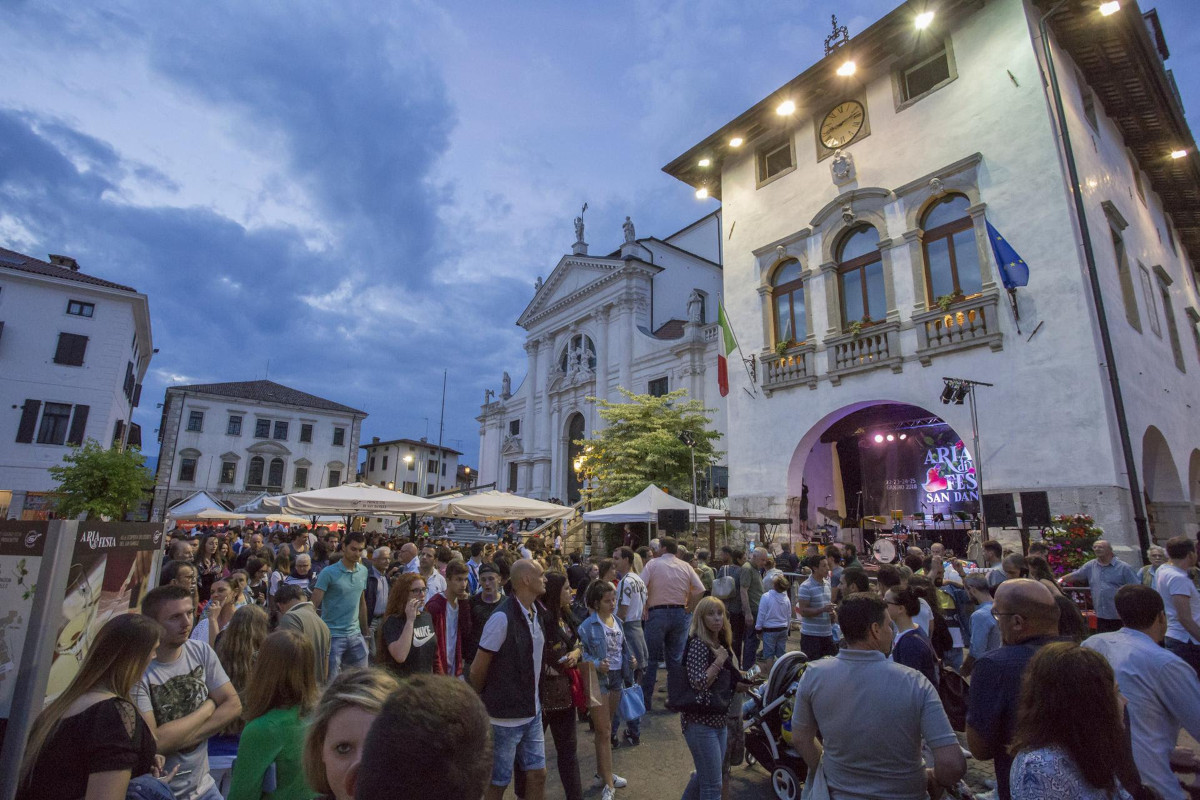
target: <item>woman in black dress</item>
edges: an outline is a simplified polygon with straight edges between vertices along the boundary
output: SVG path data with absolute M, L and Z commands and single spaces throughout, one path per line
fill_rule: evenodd
M 417 573 L 407 573 L 398 577 L 391 588 L 382 623 L 379 628 L 377 646 L 378 661 L 398 678 L 414 674 L 433 674 L 438 641 L 430 614 L 425 608 L 426 581 Z
M 172 797 L 165 783 L 157 780 L 163 762 L 156 754 L 155 738 L 129 698 L 131 690 L 147 668 L 159 644 L 162 628 L 152 619 L 134 612 L 116 616 L 102 627 L 77 674 L 68 687 L 40 713 L 33 726 L 21 769 L 17 800 L 40 800 L 44 798 L 84 798 L 88 800 L 107 800 L 125 797 L 132 779 L 144 783 L 146 789 Z

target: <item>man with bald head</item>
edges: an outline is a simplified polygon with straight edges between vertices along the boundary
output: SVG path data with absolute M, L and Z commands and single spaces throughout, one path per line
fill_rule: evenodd
M 1115 593 L 1124 585 L 1140 583 L 1139 577 L 1132 567 L 1116 558 L 1110 543 L 1104 540 L 1098 540 L 1092 545 L 1095 557 L 1076 570 L 1063 577 L 1063 585 L 1085 585 L 1090 587 L 1094 609 L 1096 614 L 1097 632 L 1102 633 L 1120 630 L 1122 623 L 1115 605 Z
M 398 552 L 398 560 L 403 566 L 403 573 L 414 573 L 419 572 L 420 567 L 418 555 L 418 549 L 414 543 L 406 542 L 400 548 Z
M 535 602 L 545 591 L 546 583 L 542 568 L 535 560 L 521 559 L 513 563 L 510 572 L 511 592 L 492 613 L 484 627 L 470 671 L 470 683 L 481 695 L 491 721 L 493 746 L 493 763 L 490 783 L 485 797 L 489 800 L 501 800 L 512 777 L 515 760 L 526 775 L 525 799 L 543 800 L 546 776 L 544 737 L 538 687 L 545 636 Z
M 1058 639 L 1059 609 L 1050 590 L 1038 581 L 1016 577 L 1005 581 L 996 589 L 991 612 L 1000 630 L 1003 646 L 980 657 L 973 668 L 967 714 L 967 742 L 975 759 L 993 759 L 997 778 L 997 800 L 1010 800 L 1009 773 L 1013 760 L 1008 751 L 1015 728 L 1022 679 L 1025 668 L 1040 647 Z

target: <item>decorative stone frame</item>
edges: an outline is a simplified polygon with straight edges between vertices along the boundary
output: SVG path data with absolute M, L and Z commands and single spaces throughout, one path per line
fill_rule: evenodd
M 776 271 L 784 262 L 795 260 L 800 264 L 800 278 L 803 283 L 806 327 L 804 339 L 797 344 L 814 341 L 813 318 L 810 302 L 810 283 L 813 273 L 808 264 L 807 242 L 812 232 L 810 228 L 805 228 L 753 251 L 759 282 L 757 289 L 760 299 L 761 317 L 763 328 L 763 355 L 772 352 L 775 344 L 773 290 L 771 282 Z
M 887 309 L 884 321 L 899 323 L 900 318 L 896 299 L 891 248 L 897 243 L 888 236 L 886 209 L 894 197 L 890 190 L 877 187 L 866 187 L 842 193 L 818 212 L 811 222 L 812 230 L 820 237 L 821 263 L 819 268 L 823 275 L 826 300 L 826 338 L 840 336 L 844 331 L 844 322 L 841 317 L 841 297 L 838 279 L 838 267 L 835 257 L 835 247 L 847 231 L 865 224 L 875 228 L 879 235 L 879 247 L 885 282 L 885 298 Z
M 912 311 L 916 315 L 933 309 L 934 298 L 928 296 L 923 240 L 924 232 L 920 227 L 920 221 L 930 206 L 950 193 L 964 195 L 970 203 L 967 212 L 971 216 L 975 238 L 983 294 L 995 293 L 998 285 L 986 228 L 986 204 L 982 201 L 978 185 L 978 169 L 982 161 L 981 153 L 975 153 L 895 189 L 894 193 L 900 203 L 906 226 L 902 239 L 909 249 L 915 302 Z

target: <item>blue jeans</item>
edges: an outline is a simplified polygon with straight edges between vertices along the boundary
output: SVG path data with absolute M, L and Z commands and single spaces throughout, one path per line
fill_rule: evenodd
M 644 635 L 648 653 L 648 660 L 641 682 L 647 713 L 651 710 L 659 663 L 664 660 L 664 652 L 668 670 L 681 669 L 691 615 L 683 608 L 670 608 L 654 607 L 649 610 L 648 617 L 644 623 Z
M 649 660 L 648 649 L 641 619 L 632 621 L 624 621 L 622 625 L 626 638 L 629 642 L 641 669 L 647 669 Z M 634 736 L 640 736 L 640 718 L 625 721 L 627 733 Z M 614 734 L 622 718 L 618 711 L 618 717 L 614 724 Z
M 1198 676 L 1200 676 L 1200 645 L 1198 645 L 1169 637 L 1165 637 L 1164 644 L 1167 649 L 1182 659 L 1195 670 Z
M 512 779 L 514 761 L 525 772 L 544 769 L 546 765 L 545 757 L 544 734 L 541 712 L 530 721 L 520 726 L 511 727 L 492 724 L 493 744 L 493 765 L 490 783 L 495 786 L 508 786 Z
M 682 796 L 682 800 L 721 800 L 723 762 L 727 743 L 728 727 L 715 728 L 696 723 L 689 723 L 684 726 L 684 737 L 693 758 L 695 769 Z
M 368 652 L 365 639 L 360 633 L 349 636 L 332 636 L 329 657 L 329 679 L 330 683 L 337 675 L 343 666 L 349 668 L 368 666 Z
M 126 800 L 174 800 L 174 796 L 167 784 L 156 778 L 151 774 L 147 773 L 131 779 L 127 789 Z
M 742 651 L 740 655 L 740 664 L 742 669 L 750 669 L 756 664 L 759 645 L 758 636 L 753 624 L 747 624 L 745 630 Z
M 763 659 L 777 658 L 781 656 L 785 653 L 788 636 L 788 630 L 774 632 L 766 631 L 762 632 L 763 648 Z

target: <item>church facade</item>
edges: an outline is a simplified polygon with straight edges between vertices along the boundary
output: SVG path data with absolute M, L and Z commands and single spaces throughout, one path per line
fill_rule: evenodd
M 715 430 L 726 432 L 725 403 L 717 388 L 717 305 L 722 286 L 721 249 L 721 213 L 715 211 L 670 236 L 637 238 L 632 221 L 627 216 L 619 249 L 604 255 L 589 255 L 582 218 L 575 219 L 576 240 L 569 255 L 564 255 L 545 280 L 537 279 L 534 296 L 516 323 L 526 331 L 527 372 L 515 389 L 506 371 L 498 394 L 489 389 L 477 420 L 480 424 L 479 485 L 494 483 L 498 489 L 540 499 L 578 500 L 581 487 L 573 466 L 580 448 L 573 443 L 589 437 L 603 425 L 591 397 L 620 401 L 620 387 L 639 394 L 662 394 L 682 388 L 710 409 Z M 719 464 L 709 471 L 719 495 L 725 469 Z

